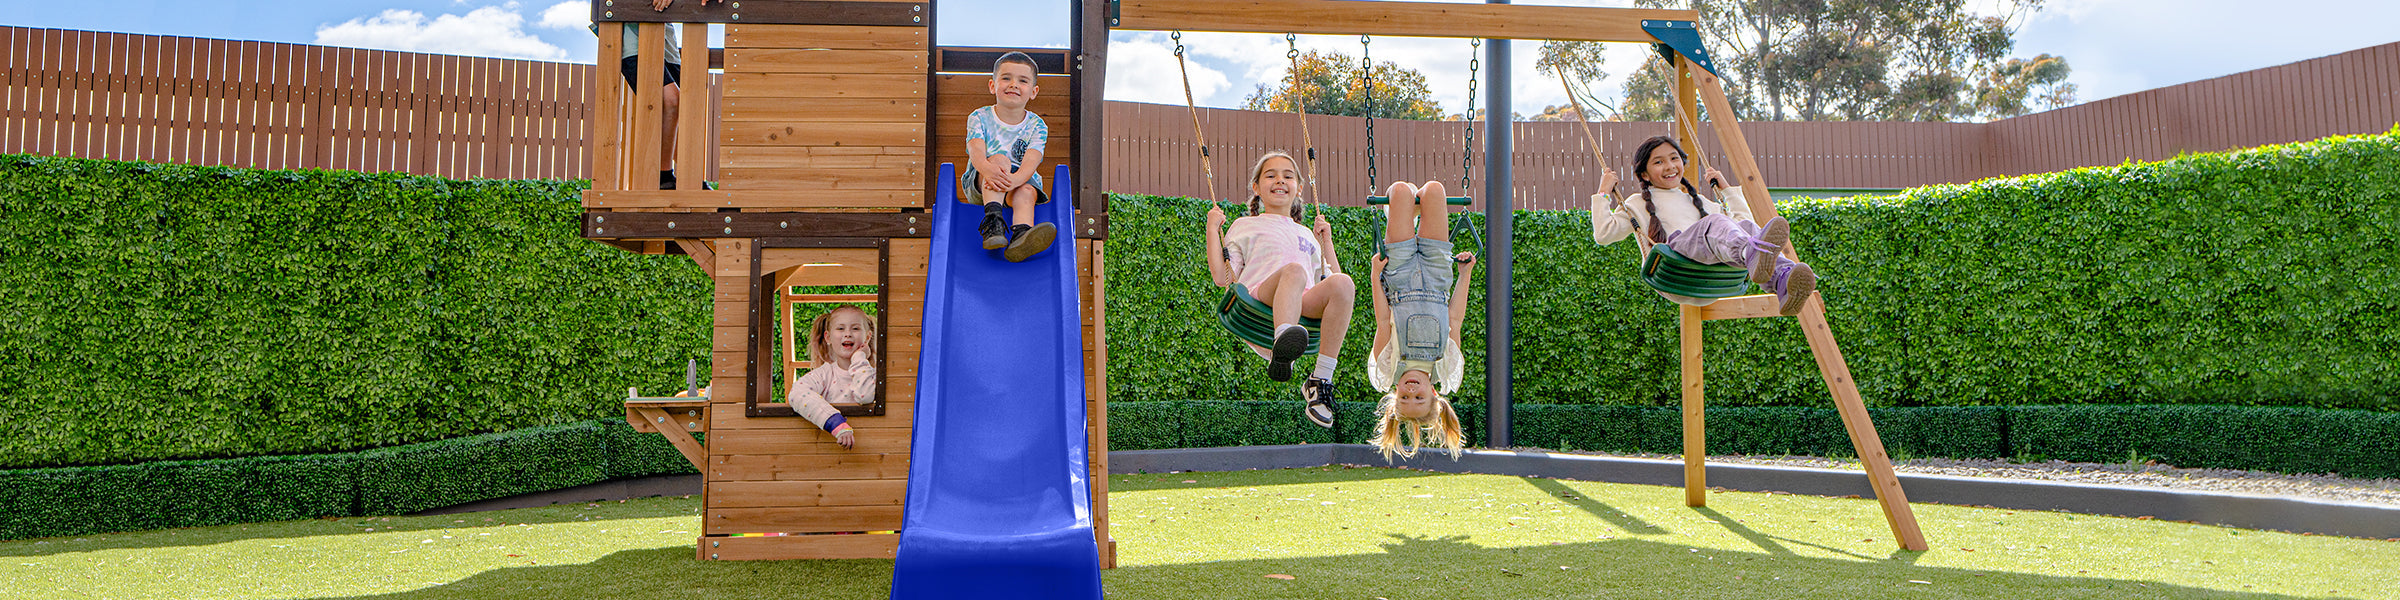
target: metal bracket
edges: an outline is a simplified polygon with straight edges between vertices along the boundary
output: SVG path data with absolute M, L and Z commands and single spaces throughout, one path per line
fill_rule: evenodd
M 1641 24 L 1643 29 L 1660 41 L 1652 47 L 1663 57 L 1672 61 L 1673 55 L 1679 53 L 1689 58 L 1697 65 L 1712 74 L 1721 76 L 1704 48 L 1695 23 L 1691 21 L 1643 20 Z

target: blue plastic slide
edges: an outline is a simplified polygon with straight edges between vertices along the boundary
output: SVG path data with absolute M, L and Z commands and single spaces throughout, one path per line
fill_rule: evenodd
M 1063 165 L 1047 183 L 1055 200 L 1036 209 L 1037 218 L 1060 228 L 1053 248 L 1022 263 L 1005 262 L 998 251 L 985 251 L 976 232 L 983 210 L 955 199 L 955 166 L 943 163 L 938 178 L 906 503 L 891 594 L 901 600 L 1028 598 L 1098 600 L 1102 592 L 1089 495 L 1084 374 L 1068 171 Z

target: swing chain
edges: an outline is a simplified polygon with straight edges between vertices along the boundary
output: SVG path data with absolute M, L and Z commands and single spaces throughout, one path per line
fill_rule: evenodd
M 1462 145 L 1462 172 L 1460 188 L 1462 194 L 1468 194 L 1471 189 L 1473 160 L 1475 98 L 1478 87 L 1480 56 L 1476 54 L 1482 44 L 1482 38 L 1471 38 L 1470 71 L 1467 90 L 1466 103 L 1462 117 L 1462 128 L 1464 132 L 1464 141 Z M 1488 126 L 1490 116 L 1487 112 L 1484 116 Z
M 1377 191 L 1378 178 L 1375 159 L 1374 122 L 1375 106 L 1374 102 L 1371 51 L 1371 35 L 1361 35 L 1362 56 L 1361 75 L 1364 96 L 1367 170 L 1369 180 L 1366 195 L 1374 195 Z

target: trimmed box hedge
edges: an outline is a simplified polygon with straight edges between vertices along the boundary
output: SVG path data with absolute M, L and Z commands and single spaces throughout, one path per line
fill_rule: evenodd
M 571 487 L 621 478 L 698 472 L 658 434 L 636 432 L 621 420 L 595 420 L 357 452 L 181 461 L 160 461 L 129 465 L 0 470 L 0 540 L 328 517 L 401 514 L 466 503 Z

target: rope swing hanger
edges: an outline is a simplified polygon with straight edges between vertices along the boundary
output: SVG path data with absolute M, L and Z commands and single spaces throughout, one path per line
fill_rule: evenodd
M 1211 202 L 1218 202 L 1222 199 L 1218 194 L 1214 183 L 1213 162 L 1210 150 L 1200 123 L 1196 106 L 1189 82 L 1185 56 L 1185 47 L 1181 40 L 1181 33 L 1178 29 L 1170 34 L 1176 44 L 1173 53 L 1178 63 L 1179 75 L 1182 81 L 1183 90 L 1198 146 L 1198 159 L 1203 171 Z

